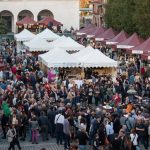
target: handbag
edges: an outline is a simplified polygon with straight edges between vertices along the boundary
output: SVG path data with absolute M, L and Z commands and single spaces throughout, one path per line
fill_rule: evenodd
M 136 136 L 136 134 L 131 142 L 132 146 L 131 144 L 131 148 L 132 150 L 134 146 L 133 142 Z
M 106 136 L 105 140 L 105 144 L 106 146 L 109 145 L 109 142 Z

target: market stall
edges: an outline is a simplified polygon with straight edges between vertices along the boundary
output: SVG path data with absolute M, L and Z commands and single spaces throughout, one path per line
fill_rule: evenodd
M 76 35 L 79 36 L 86 34 L 86 32 L 90 30 L 92 28 L 96 26 L 93 24 L 89 24 L 83 28 L 79 29 L 81 30 L 76 31 Z
M 112 59 L 108 57 L 98 50 L 96 49 L 95 49 L 89 53 L 85 54 L 87 55 L 81 56 L 80 56 L 79 60 L 82 65 L 82 67 L 86 68 L 87 66 L 88 68 L 91 67 L 89 68 L 94 67 L 117 67 L 117 61 L 115 61 Z
M 78 67 L 79 65 L 78 66 L 78 62 L 75 58 L 75 57 L 69 54 L 63 49 L 56 47 L 52 49 L 50 49 L 52 50 L 44 54 L 40 55 L 39 56 L 39 60 L 49 68 L 51 68 L 52 66 L 52 68 L 56 67 L 57 68 L 74 67 Z
M 133 52 L 131 53 L 133 54 L 142 54 L 150 52 L 150 38 L 149 38 L 141 44 L 137 46 L 130 49 L 128 50 Z
M 87 35 L 91 35 L 91 33 L 92 33 L 99 29 L 99 27 L 95 26 L 91 27 L 90 29 L 86 30 L 85 31 L 86 36 Z
M 63 24 L 62 23 L 55 20 L 54 18 L 50 17 L 46 17 L 41 20 L 37 22 L 37 23 L 40 29 L 41 27 L 43 29 L 48 28 L 57 32 L 60 30 L 61 26 L 63 26 Z
M 29 30 L 25 29 L 19 33 L 14 35 L 15 39 L 17 42 L 17 52 L 23 51 L 24 49 L 23 41 L 24 42 L 26 42 L 32 40 L 34 38 L 35 38 L 36 35 L 30 32 Z
M 32 52 L 40 52 L 38 53 L 42 52 L 45 52 L 51 50 L 52 48 L 51 44 L 44 39 L 37 37 L 35 37 L 35 38 L 28 42 L 24 42 L 24 44 L 26 47 L 27 51 Z
M 84 47 L 84 46 L 78 43 L 71 38 L 69 37 L 67 37 L 63 36 L 59 38 L 53 42 L 51 42 L 52 46 L 54 47 L 58 47 L 66 50 L 67 51 L 79 51 L 83 49 Z
M 65 71 L 70 78 L 84 78 L 85 76 L 84 69 L 82 68 L 92 68 L 92 70 L 97 72 L 100 74 L 111 74 L 115 75 L 116 73 L 117 62 L 113 60 L 106 56 L 98 50 L 93 48 L 89 46 L 90 47 L 85 48 L 81 51 L 78 52 L 74 54 L 70 54 L 68 53 L 62 48 L 54 47 L 56 48 L 50 49 L 52 50 L 46 53 L 38 56 L 40 62 L 45 65 L 43 67 L 45 68 L 45 66 L 48 68 L 64 68 Z M 73 69 L 74 68 L 76 69 Z
M 120 33 L 113 38 L 106 41 L 106 45 L 114 45 L 121 42 L 125 41 L 129 36 L 123 29 Z
M 108 40 L 114 38 L 117 34 L 117 32 L 111 28 L 107 29 L 103 34 L 97 35 L 95 36 L 95 40 L 98 41 L 103 41 Z
M 95 50 L 95 49 L 90 46 L 88 46 L 84 48 L 83 47 L 82 51 L 80 51 L 76 53 L 75 53 L 72 55 L 78 59 L 80 59 L 80 57 L 82 57 L 86 55 Z
M 135 34 L 132 34 L 129 38 L 124 41 L 117 44 L 117 48 L 124 49 L 129 49 L 139 45 L 143 42 L 143 39 L 140 38 L 137 34 L 138 33 L 133 33 Z
M 90 31 L 89 31 L 85 34 L 87 34 L 87 38 L 92 38 L 99 35 L 103 34 L 106 30 L 105 28 L 101 27 L 98 28 L 93 31 L 94 30 Z
M 125 61 L 127 57 L 128 55 L 128 58 L 134 59 L 133 58 L 133 57 L 131 53 L 131 50 L 130 49 L 141 44 L 143 41 L 144 40 L 140 38 L 137 33 L 135 33 L 133 34 L 128 38 L 124 41 L 116 44 L 117 48 L 119 49 L 118 52 L 121 53 L 122 56 L 125 56 Z
M 150 52 L 148 53 L 142 54 L 141 57 L 142 60 L 145 60 L 150 62 Z
M 53 41 L 59 38 L 59 35 L 58 35 L 47 28 L 45 30 L 38 34 L 36 35 L 39 37 L 44 39 L 48 41 Z
M 36 32 L 36 26 L 35 28 L 36 24 L 36 21 L 35 21 L 31 18 L 28 16 L 25 17 L 21 20 L 17 22 L 16 23 L 17 27 L 18 25 L 18 32 L 20 32 L 25 28 L 33 32 Z

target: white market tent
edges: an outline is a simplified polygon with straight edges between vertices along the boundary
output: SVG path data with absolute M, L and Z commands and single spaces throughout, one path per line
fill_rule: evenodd
M 17 52 L 23 51 L 24 47 L 22 43 L 23 42 L 32 40 L 36 35 L 35 35 L 28 30 L 26 29 L 25 29 L 19 33 L 14 35 L 15 39 L 17 42 Z
M 85 67 L 83 68 L 92 67 L 117 67 L 117 62 L 111 59 L 98 50 L 93 48 L 89 46 L 81 51 L 74 54 L 68 54 L 64 49 L 58 48 L 54 48 L 50 51 L 44 54 L 39 55 L 39 61 L 40 61 L 48 67 L 48 68 L 53 67 Z
M 49 68 L 52 67 L 79 67 L 78 62 L 78 60 L 73 57 L 73 56 L 69 54 L 63 49 L 56 47 L 58 48 L 54 48 L 50 51 L 44 54 L 39 55 L 39 60 Z
M 35 37 L 35 38 L 28 42 L 24 42 L 24 44 L 28 49 L 30 51 L 48 51 L 52 49 L 52 47 L 50 43 L 43 39 L 38 37 Z
M 117 61 L 115 61 L 112 59 L 108 57 L 98 50 L 96 48 L 95 50 L 90 52 L 91 53 L 87 53 L 86 55 L 80 57 L 79 60 L 83 66 L 81 66 L 86 68 L 87 67 L 117 67 Z
M 17 41 L 21 41 L 19 42 L 24 41 L 22 42 L 26 41 L 29 41 L 33 39 L 36 35 L 35 35 L 28 30 L 26 29 L 25 29 L 19 33 L 14 35 L 14 36 L 16 40 Z
M 63 42 L 67 37 L 63 35 L 64 36 L 61 36 L 57 39 L 55 41 L 51 42 L 51 44 L 53 47 L 57 47 L 57 45 Z
M 78 43 L 71 38 L 69 37 L 65 37 L 63 36 L 59 38 L 55 41 L 51 43 L 53 47 L 58 47 L 64 49 L 68 51 L 79 51 L 84 48 L 86 48 L 84 46 Z
M 59 35 L 56 34 L 50 30 L 46 28 L 45 30 L 38 34 L 36 35 L 39 37 L 44 39 L 48 41 L 53 41 L 59 38 Z
M 73 54 L 73 56 L 77 58 L 78 60 L 81 56 L 82 57 L 95 50 L 95 49 L 90 46 L 86 46 L 88 47 L 81 49 L 83 50 Z

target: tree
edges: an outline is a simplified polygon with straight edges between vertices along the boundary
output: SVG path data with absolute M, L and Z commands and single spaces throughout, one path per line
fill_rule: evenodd
M 105 17 L 106 23 L 107 25 L 112 27 L 117 30 L 119 30 L 119 31 L 123 29 L 128 32 L 131 33 L 132 33 L 136 30 L 135 28 L 135 24 L 133 20 L 133 15 L 135 11 L 135 0 L 109 0 L 107 5 L 106 8 L 106 12 Z
M 123 29 L 123 23 L 122 25 L 123 21 L 122 19 L 124 18 L 122 18 L 123 14 L 123 2 L 120 2 L 123 0 L 114 0 L 113 5 L 113 7 L 112 16 L 113 14 L 112 19 L 112 24 L 114 29 L 119 30 L 119 31 Z M 119 12 L 121 13 L 118 13 Z
M 106 22 L 107 27 L 112 27 L 117 30 L 121 31 L 123 29 L 130 34 L 135 33 L 133 32 L 138 32 L 140 36 L 145 38 L 150 36 L 150 0 L 108 0 L 108 2 L 106 6 L 105 22 Z
M 105 13 L 104 17 L 105 21 L 107 27 L 111 27 L 112 25 L 112 20 L 113 14 L 112 16 L 113 9 L 113 0 L 112 1 L 110 0 L 109 0 L 107 4 L 105 6 Z
M 110 27 L 112 27 L 117 30 L 122 30 L 123 28 L 123 21 L 122 19 L 124 11 L 123 12 L 124 6 L 123 4 L 125 3 L 121 0 L 109 0 L 107 4 L 106 5 L 105 21 L 107 26 Z
M 7 24 L 6 20 L 1 17 L 0 18 L 0 34 L 6 34 L 7 32 Z
M 150 36 L 150 0 L 136 0 L 135 10 L 134 21 L 136 22 L 136 26 L 138 30 L 138 33 L 144 38 L 146 38 Z
M 131 33 L 137 32 L 136 23 L 133 18 L 134 18 L 134 15 L 136 15 L 135 12 L 135 5 L 137 0 L 124 0 L 123 3 L 123 10 L 122 19 L 123 29 L 130 34 L 133 34 Z

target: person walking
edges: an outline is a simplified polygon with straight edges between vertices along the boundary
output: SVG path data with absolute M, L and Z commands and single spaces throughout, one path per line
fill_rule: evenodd
M 51 106 L 48 110 L 47 113 L 48 118 L 49 122 L 50 126 L 49 124 L 50 128 L 50 134 L 52 138 L 54 138 L 55 132 L 55 126 L 54 122 L 56 114 L 56 108 Z
M 26 127 L 28 122 L 26 113 L 24 112 L 26 111 L 22 111 L 21 113 L 20 120 L 20 125 L 21 139 L 19 140 L 25 141 L 26 135 Z
M 79 131 L 77 133 L 77 140 L 78 138 L 79 148 L 78 146 L 79 150 L 87 150 L 87 147 L 88 135 L 86 131 L 85 127 L 82 123 L 79 128 Z
M 97 106 L 98 106 L 100 99 L 100 91 L 99 86 L 95 86 L 94 92 L 95 104 Z
M 95 116 L 91 121 L 91 125 L 89 131 L 89 145 L 93 145 L 93 139 L 95 135 L 96 134 L 98 129 L 99 129 L 100 123 L 101 118 L 99 116 Z
M 49 123 L 48 118 L 43 111 L 42 111 L 40 116 L 38 120 L 39 125 L 41 129 L 42 136 L 43 142 L 45 139 L 48 140 L 48 129 Z
M 110 121 L 109 120 L 106 124 L 106 128 L 105 126 L 106 130 L 106 132 L 108 139 L 110 143 L 114 140 L 114 134 L 113 123 Z
M 62 114 L 62 110 L 59 110 L 59 112 L 55 117 L 56 131 L 56 136 L 57 144 L 61 144 L 62 146 L 63 135 L 63 131 L 64 117 Z
M 14 140 L 13 140 L 16 135 L 16 130 L 12 127 L 14 126 L 10 126 L 8 130 L 6 136 L 7 134 L 8 141 L 10 144 L 8 150 L 12 150 L 10 149 L 15 150 L 14 145 Z
M 93 89 L 91 85 L 88 89 L 88 105 L 91 105 L 92 103 L 93 93 Z
M 1 138 L 6 139 L 6 128 L 9 120 L 9 116 L 8 118 L 4 113 L 1 118 L 1 124 L 3 132 L 3 137 Z
M 132 144 L 132 150 L 137 150 L 138 148 L 138 134 L 137 134 L 135 129 L 132 129 L 131 132 L 130 136 Z
M 38 122 L 36 118 L 37 117 L 33 117 L 33 119 L 28 121 L 31 123 L 32 139 L 32 143 L 33 145 L 35 141 L 37 145 L 38 143 L 38 138 L 39 126 Z
M 70 143 L 71 133 L 70 128 L 70 124 L 68 120 L 69 117 L 66 115 L 65 116 L 63 127 L 63 131 L 65 136 L 64 141 L 65 141 L 64 144 L 64 148 L 65 150 L 70 147 Z
M 142 119 L 137 119 L 136 126 L 136 130 L 139 140 L 139 144 L 141 144 L 145 146 L 144 144 L 145 144 L 144 138 L 145 132 L 145 127 L 144 123 Z
M 12 150 L 10 149 L 15 150 L 15 147 L 13 146 L 17 145 L 19 150 L 21 150 L 21 148 L 20 144 L 18 140 L 17 131 L 16 133 L 15 125 L 12 124 L 12 125 L 9 129 L 7 133 L 8 141 L 9 143 L 10 141 L 10 145 L 8 149 L 8 150 Z

